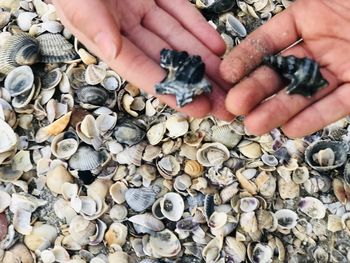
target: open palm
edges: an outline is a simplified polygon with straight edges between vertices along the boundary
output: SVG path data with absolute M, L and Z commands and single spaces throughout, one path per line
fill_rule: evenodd
M 160 50 L 164 48 L 170 48 L 187 51 L 191 54 L 201 55 L 206 65 L 206 72 L 214 85 L 214 89 L 211 97 L 200 96 L 194 102 L 180 110 L 197 117 L 206 115 L 210 112 L 220 118 L 227 119 L 232 117 L 222 106 L 226 93 L 224 88 L 227 84 L 219 76 L 220 54 L 225 50 L 225 46 L 218 33 L 208 24 L 195 7 L 185 0 L 67 0 L 53 0 L 62 21 L 79 39 L 84 44 L 127 80 L 149 93 L 154 95 L 154 85 L 162 80 L 165 74 L 158 64 Z M 158 96 L 165 102 L 176 109 L 175 100 L 173 96 Z
M 226 101 L 226 108 L 235 115 L 246 115 L 245 123 L 249 131 L 255 134 L 263 134 L 280 125 L 286 134 L 292 137 L 299 137 L 314 132 L 330 123 L 350 114 L 350 2 L 339 0 L 299 0 L 286 10 L 255 31 L 235 49 L 228 56 L 221 65 L 221 72 L 223 77 L 236 85 L 229 91 Z M 283 89 L 286 84 L 275 71 L 265 66 L 259 66 L 264 55 L 278 53 L 288 47 L 302 37 L 302 42 L 284 51 L 281 55 L 294 55 L 300 57 L 311 57 L 320 64 L 322 74 L 330 83 L 328 87 L 320 91 L 311 98 L 306 98 L 299 95 L 288 96 Z

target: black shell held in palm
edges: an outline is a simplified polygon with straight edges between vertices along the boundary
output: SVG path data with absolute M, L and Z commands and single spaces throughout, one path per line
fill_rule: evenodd
M 264 57 L 263 62 L 267 65 L 275 69 L 280 73 L 287 79 L 291 81 L 287 88 L 287 94 L 298 94 L 302 95 L 306 97 L 310 97 L 314 95 L 318 90 L 328 85 L 328 81 L 324 79 L 320 71 L 319 65 L 314 60 L 307 58 L 298 58 L 294 56 L 288 56 L 284 57 L 279 55 L 270 55 Z
M 199 56 L 190 56 L 187 52 L 183 51 L 179 52 L 174 50 L 163 49 L 160 54 L 161 54 L 160 64 L 167 72 L 167 77 L 160 83 L 155 85 L 155 89 L 158 94 L 171 94 L 176 96 L 176 101 L 178 106 L 181 107 L 193 101 L 193 97 L 201 94 L 204 92 L 208 93 L 211 92 L 212 86 L 204 77 L 205 73 L 205 65 Z

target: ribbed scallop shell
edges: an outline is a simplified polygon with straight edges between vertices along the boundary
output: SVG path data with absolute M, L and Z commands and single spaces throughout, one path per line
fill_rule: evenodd
M 41 56 L 40 61 L 44 63 L 49 63 L 68 62 L 73 60 L 77 58 L 77 54 L 72 44 L 67 41 L 61 34 L 46 33 L 36 37 L 39 42 Z
M 8 74 L 12 70 L 17 67 L 21 65 L 31 65 L 38 61 L 39 55 L 39 44 L 37 40 L 29 35 L 24 33 L 20 33 L 12 36 L 5 42 L 4 46 L 0 50 L 0 73 L 4 74 Z
M 72 169 L 84 171 L 91 170 L 96 168 L 103 162 L 102 157 L 99 152 L 95 151 L 94 150 L 94 149 L 88 146 L 81 146 L 77 151 L 69 160 L 69 165 Z
M 127 203 L 130 207 L 132 209 L 137 212 L 139 212 L 143 211 L 152 206 L 155 201 L 157 193 L 151 188 L 130 188 L 132 189 L 128 189 L 125 193 L 125 198 Z

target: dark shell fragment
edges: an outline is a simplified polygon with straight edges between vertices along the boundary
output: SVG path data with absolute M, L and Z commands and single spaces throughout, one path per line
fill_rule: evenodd
M 205 65 L 199 56 L 190 56 L 187 52 L 164 49 L 161 52 L 160 66 L 168 72 L 166 77 L 160 84 L 156 84 L 155 89 L 158 94 L 169 94 L 176 95 L 176 101 L 178 106 L 181 107 L 193 101 L 193 97 L 202 94 L 203 92 L 210 93 L 212 88 L 210 83 L 204 78 L 205 72 Z
M 288 56 L 284 57 L 279 55 L 270 55 L 264 57 L 263 62 L 267 65 L 275 69 L 280 73 L 287 79 L 291 81 L 287 88 L 287 94 L 298 94 L 302 95 L 306 97 L 310 97 L 314 95 L 318 90 L 328 85 L 328 81 L 324 79 L 320 71 L 319 64 L 318 66 L 317 62 L 309 58 L 298 58 L 294 56 Z

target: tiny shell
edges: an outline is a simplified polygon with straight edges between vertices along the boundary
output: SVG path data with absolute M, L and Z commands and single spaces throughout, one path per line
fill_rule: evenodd
M 205 246 L 202 252 L 202 255 L 206 263 L 207 262 L 215 262 L 219 259 L 220 255 L 220 252 L 222 248 L 223 242 L 223 238 L 221 237 L 215 237 Z
M 7 210 L 7 206 L 8 208 L 11 202 L 11 197 L 7 192 L 0 190 L 0 219 L 1 217 L 1 213 L 5 211 L 6 208 Z M 0 242 L 2 239 L 3 238 L 0 238 Z
M 133 216 L 128 219 L 128 221 L 146 228 L 152 231 L 157 231 L 155 232 L 161 231 L 165 228 L 164 224 L 159 219 L 155 218 L 152 214 L 148 213 L 144 213 L 146 214 L 141 214 Z
M 168 118 L 165 124 L 167 130 L 169 131 L 168 136 L 171 138 L 176 138 L 182 136 L 187 133 L 187 132 L 189 128 L 189 124 L 186 118 L 186 117 L 183 116 L 179 114 L 175 114 L 177 115 L 173 115 Z
M 156 145 L 162 140 L 164 135 L 166 131 L 166 128 L 165 123 L 161 122 L 150 127 L 148 131 L 147 132 L 147 138 L 149 141 L 151 145 Z
M 287 209 L 280 209 L 282 210 L 278 210 L 275 214 L 275 218 L 277 219 L 278 226 L 283 229 L 290 229 L 294 228 L 297 224 L 298 216 L 294 211 Z
M 178 221 L 182 217 L 184 210 L 184 202 L 182 198 L 179 194 L 175 193 L 166 193 L 160 202 L 160 206 L 162 214 L 168 219 L 171 221 Z
M 66 114 L 46 127 L 43 128 L 44 132 L 48 134 L 48 135 L 55 136 L 62 132 L 67 126 L 70 120 L 72 112 L 69 112 Z
M 0 119 L 0 153 L 2 153 L 7 152 L 11 150 L 16 146 L 17 142 L 17 137 L 13 130 L 4 120 Z
M 112 223 L 114 224 L 111 224 L 108 230 L 105 234 L 105 239 L 107 243 L 108 246 L 116 245 L 123 246 L 126 242 L 127 235 L 128 233 L 128 229 L 124 224 L 116 222 Z
M 207 144 L 203 144 L 201 148 L 197 151 L 197 159 L 199 163 L 206 167 L 214 166 L 218 166 L 222 165 L 225 161 L 229 159 L 230 155 L 230 153 L 226 146 L 220 143 L 205 143 Z
M 32 232 L 24 237 L 24 242 L 28 248 L 32 251 L 36 251 L 39 250 L 41 251 L 47 248 L 51 245 L 52 245 L 54 241 L 58 234 L 56 229 L 53 225 L 45 224 L 38 223 L 34 225 Z
M 194 160 L 190 160 L 186 162 L 184 168 L 184 172 L 189 175 L 193 178 L 196 178 L 203 174 L 204 169 L 202 165 L 198 162 Z
M 112 198 L 117 204 L 121 204 L 125 202 L 125 194 L 128 188 L 127 187 L 123 182 L 116 182 L 116 183 L 112 185 L 109 189 L 109 192 Z
M 73 169 L 84 171 L 91 170 L 97 168 L 102 162 L 103 164 L 103 157 L 101 153 L 101 152 L 94 151 L 92 147 L 86 146 L 81 146 L 77 151 L 69 160 L 69 166 Z
M 323 203 L 319 200 L 315 198 L 311 197 L 304 197 L 303 199 L 302 197 L 298 205 L 298 206 L 301 211 L 307 215 L 312 218 L 320 219 L 325 217 L 326 213 L 326 209 Z

